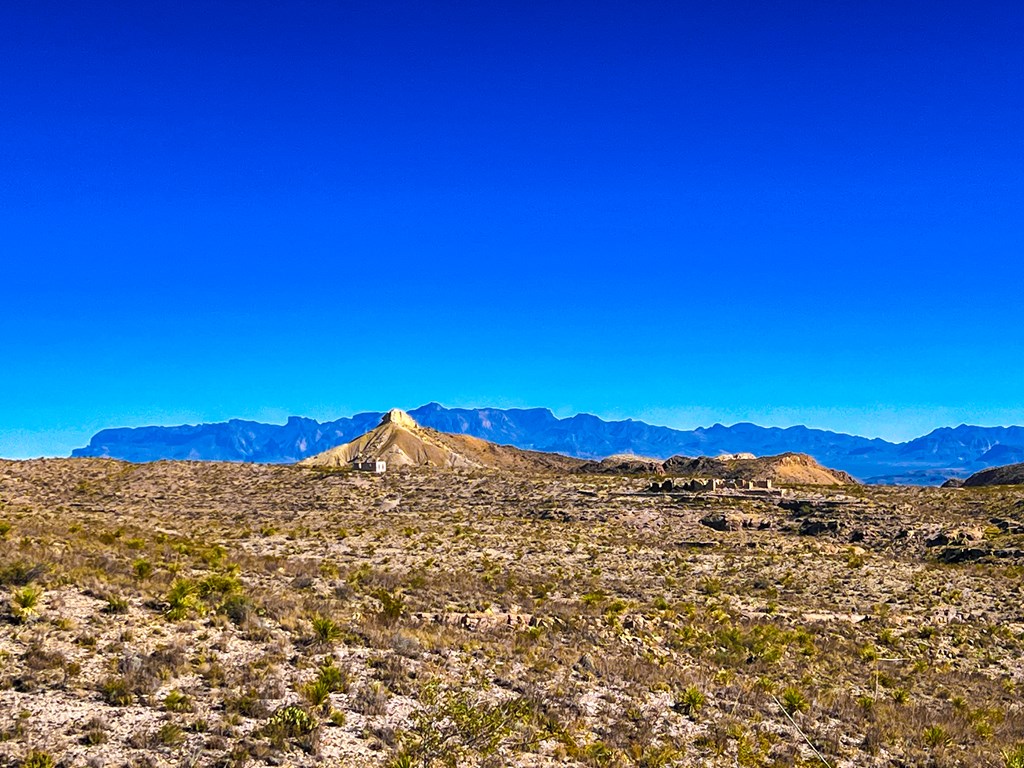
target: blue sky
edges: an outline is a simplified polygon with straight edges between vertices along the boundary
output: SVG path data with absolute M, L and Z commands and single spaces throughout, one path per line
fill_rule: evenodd
M 7 63 L 0 85 L 0 288 L 0 456 L 65 455 L 102 427 L 306 415 L 321 419 L 436 400 L 450 406 L 539 406 L 687 427 L 742 420 L 781 426 L 797 423 L 902 440 L 943 425 L 1024 423 L 1024 264 L 1024 9 L 1019 4 L 930 2 L 630 3 L 37 3 L 0 10 L 0 52 Z

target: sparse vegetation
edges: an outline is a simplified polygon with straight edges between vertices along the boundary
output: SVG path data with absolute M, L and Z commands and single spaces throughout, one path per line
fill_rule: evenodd
M 33 585 L 28 585 L 12 591 L 11 600 L 11 613 L 15 620 L 20 623 L 28 622 L 37 615 L 39 601 L 42 595 L 42 589 Z
M 1024 565 L 1024 489 L 795 489 L 789 509 L 769 499 L 629 496 L 648 481 L 608 476 L 523 475 L 493 471 L 401 471 L 378 478 L 292 467 L 169 463 L 129 466 L 107 460 L 0 462 L 0 502 L 8 528 L 0 536 L 0 586 L 6 599 L 0 633 L 0 764 L 23 765 L 34 750 L 64 764 L 70 744 L 82 764 L 99 755 L 112 764 L 264 765 L 441 766 L 710 766 L 804 766 L 989 765 L 1024 768 L 1024 715 L 1018 705 L 1024 638 L 1015 620 Z M 765 524 L 711 529 L 699 521 L 716 512 Z M 1001 556 L 966 562 L 949 561 L 962 546 L 997 548 Z

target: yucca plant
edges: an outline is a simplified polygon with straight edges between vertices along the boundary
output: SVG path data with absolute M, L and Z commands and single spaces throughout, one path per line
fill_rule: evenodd
M 334 620 L 329 617 L 319 614 L 313 616 L 310 620 L 316 642 L 321 645 L 328 645 L 338 640 L 342 635 L 342 629 Z
M 43 751 L 33 750 L 24 759 L 21 763 L 22 768 L 54 768 L 55 762 L 52 756 Z
M 168 619 L 175 621 L 185 618 L 193 613 L 202 613 L 202 604 L 198 597 L 198 586 L 193 582 L 186 579 L 178 579 L 172 585 L 165 598 L 169 606 L 165 614 Z
M 698 712 L 705 702 L 705 695 L 696 686 L 692 685 L 684 689 L 680 694 L 677 700 L 674 708 L 691 718 L 695 717 Z
M 331 692 L 331 688 L 329 683 L 322 679 L 317 679 L 304 685 L 302 689 L 302 693 L 305 699 L 314 707 L 323 707 L 328 703 Z
M 1024 743 L 1016 745 L 1012 750 L 1007 750 L 1002 753 L 1005 768 L 1024 768 Z
M 20 623 L 25 623 L 35 616 L 38 612 L 38 602 L 44 590 L 34 585 L 27 585 L 27 586 L 14 590 L 11 599 L 11 612 L 16 621 Z

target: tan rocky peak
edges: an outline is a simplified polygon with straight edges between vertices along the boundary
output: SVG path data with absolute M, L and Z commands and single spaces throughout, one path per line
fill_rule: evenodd
M 407 413 L 400 409 L 394 408 L 384 415 L 380 424 L 385 424 L 390 423 L 403 428 L 410 429 L 414 429 L 419 427 L 416 421 Z

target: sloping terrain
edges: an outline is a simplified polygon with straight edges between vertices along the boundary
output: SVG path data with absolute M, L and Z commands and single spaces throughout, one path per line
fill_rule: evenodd
M 420 467 L 465 468 L 483 467 L 539 471 L 571 469 L 583 462 L 558 455 L 524 451 L 515 448 L 493 444 L 472 436 L 448 434 L 421 427 L 410 415 L 397 408 L 385 414 L 377 427 L 351 442 L 302 461 L 303 466 L 336 467 L 347 467 L 356 459 L 386 461 L 389 467 L 416 466 Z
M 1024 485 L 1024 463 L 1018 463 L 1009 465 L 989 468 L 976 473 L 965 480 L 963 485 L 967 487 L 974 487 L 1004 485 Z
M 664 474 L 663 462 L 657 459 L 626 454 L 621 454 L 608 457 L 599 461 L 593 461 L 587 462 L 578 467 L 576 471 L 585 474 L 617 474 L 621 475 L 636 474 Z
M 950 490 L 851 486 L 772 498 L 652 497 L 643 478 L 407 467 L 379 476 L 298 466 L 65 459 L 0 464 L 0 766 L 260 766 L 626 768 L 833 766 L 839 768 L 1010 766 L 1024 758 L 1024 619 L 1020 607 L 1020 570 L 1024 562 L 1024 489 L 1013 487 Z M 715 515 L 759 524 L 709 528 Z
M 856 480 L 847 473 L 823 467 L 811 457 L 803 454 L 788 453 L 776 456 L 746 459 L 700 457 L 694 458 L 678 456 L 668 459 L 663 466 L 666 474 L 690 477 L 702 477 L 749 481 L 771 480 L 774 484 L 813 485 L 835 486 L 856 484 Z

